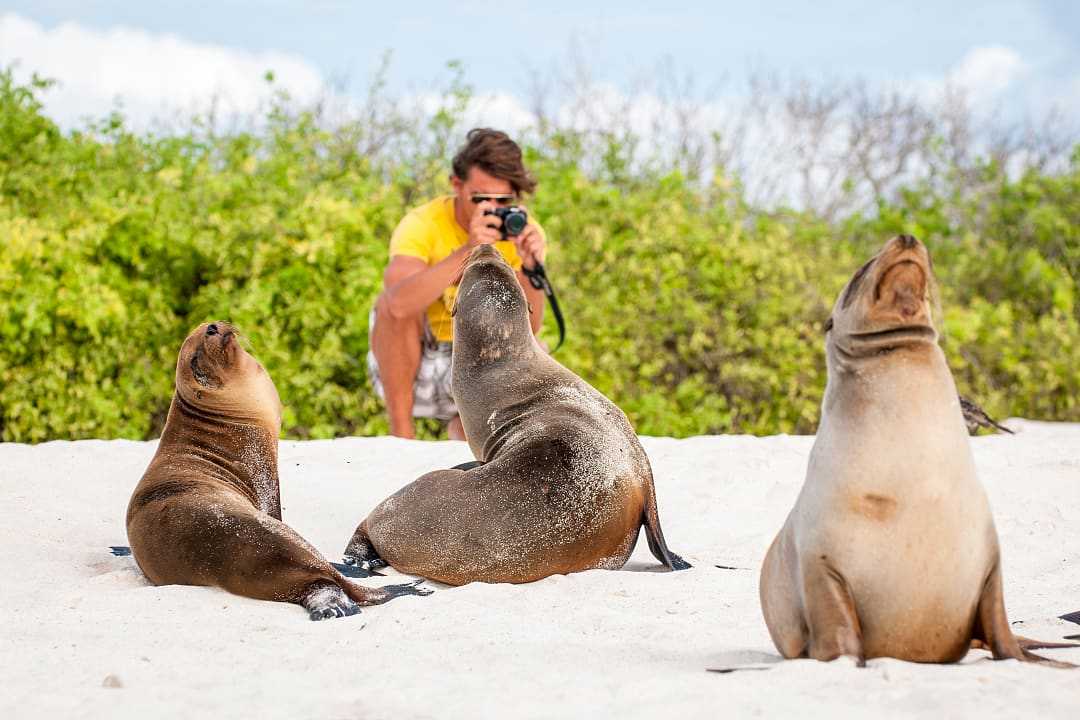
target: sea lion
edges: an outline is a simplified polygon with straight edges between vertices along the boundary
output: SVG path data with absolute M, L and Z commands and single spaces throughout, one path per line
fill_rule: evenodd
M 866 658 L 885 656 L 919 662 L 959 661 L 972 645 L 989 648 L 995 657 L 1060 664 L 1030 653 L 1030 648 L 1070 645 L 1044 644 L 1014 636 L 1005 613 L 999 544 L 988 500 L 978 479 L 958 395 L 931 316 L 932 269 L 928 250 L 912 236 L 897 236 L 857 272 L 843 290 L 826 325 L 828 379 L 818 433 L 810 455 L 805 483 L 794 507 L 767 554 L 760 576 L 760 602 L 771 637 L 782 656 L 830 660 L 845 654 L 863 665 Z
M 361 587 L 350 582 L 296 532 L 282 522 L 277 463 L 277 446 L 282 407 L 274 383 L 260 363 L 240 346 L 235 329 L 224 322 L 199 325 L 187 338 L 180 349 L 175 378 L 175 391 L 157 451 L 130 499 L 126 519 L 128 537 L 136 562 L 152 584 L 213 585 L 246 597 L 301 604 L 313 620 L 357 614 L 361 605 L 381 603 L 402 594 L 429 594 L 411 584 L 378 589 Z
M 457 586 L 471 581 L 525 583 L 553 575 L 596 568 L 621 569 L 631 554 L 643 524 L 652 554 L 671 570 L 690 566 L 667 548 L 659 522 L 651 466 L 631 426 L 618 407 L 543 351 L 530 331 L 527 301 L 509 265 L 488 245 L 473 250 L 462 277 L 454 311 L 452 388 L 469 445 L 478 461 L 426 474 L 385 500 L 359 525 L 345 553 L 368 567 L 388 563 L 395 568 Z

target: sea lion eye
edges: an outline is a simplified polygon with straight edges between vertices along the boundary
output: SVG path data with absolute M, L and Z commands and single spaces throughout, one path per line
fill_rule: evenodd
M 830 316 L 827 320 L 824 325 L 824 332 L 827 333 L 832 330 L 834 326 L 834 322 L 832 317 Z

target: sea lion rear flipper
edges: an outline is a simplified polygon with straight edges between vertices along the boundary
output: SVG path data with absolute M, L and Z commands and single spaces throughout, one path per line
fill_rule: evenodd
M 693 566 L 668 548 L 659 521 L 654 487 L 650 483 L 642 518 L 642 522 L 650 550 L 656 559 L 672 570 L 687 570 Z
M 385 576 L 381 573 L 370 567 L 366 567 L 363 563 L 356 563 L 353 557 L 354 563 L 339 563 L 331 562 L 330 564 L 339 572 L 346 577 L 351 578 L 365 578 L 373 576 Z
M 1029 662 L 1035 662 L 1061 668 L 1072 668 L 1077 666 L 1072 664 L 1043 657 L 1031 652 L 1029 648 L 1038 647 L 1054 647 L 1054 645 L 1017 637 L 1012 632 L 1004 607 L 1000 562 L 998 560 L 986 581 L 977 608 L 973 638 L 982 641 L 991 652 L 994 659 L 1014 659 Z
M 466 471 L 471 470 L 475 468 L 483 466 L 485 463 L 482 461 L 477 460 L 473 460 L 454 466 L 450 469 Z
M 411 582 L 384 586 L 380 588 L 362 588 L 368 596 L 363 605 L 377 605 L 386 603 L 395 598 L 407 595 L 426 596 L 435 592 L 430 588 L 418 586 L 425 582 L 425 578 L 419 578 Z
M 1080 647 L 1080 643 L 1056 642 L 1042 641 L 1017 635 L 1014 636 L 1022 650 L 1043 649 L 1055 649 Z

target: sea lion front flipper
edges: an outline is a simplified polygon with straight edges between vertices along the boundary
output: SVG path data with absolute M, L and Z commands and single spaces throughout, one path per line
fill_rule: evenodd
M 379 556 L 368 535 L 365 520 L 358 527 L 343 553 L 343 559 L 346 565 L 356 567 L 373 574 L 380 575 L 374 571 L 378 568 L 388 567 L 388 563 Z
M 119 557 L 126 557 L 132 555 L 132 551 L 130 546 L 110 546 L 110 550 L 112 555 Z
M 1077 666 L 1072 664 L 1043 657 L 1031 652 L 1028 648 L 1039 646 L 1046 647 L 1054 647 L 1049 644 L 1042 644 L 1024 637 L 1022 642 L 1013 634 L 1004 608 L 1002 579 L 999 560 L 987 579 L 978 603 L 973 638 L 984 642 L 995 660 L 1004 659 L 1013 659 L 1029 662 L 1035 662 L 1061 668 L 1072 668 Z
M 849 586 L 841 574 L 829 565 L 825 554 L 803 562 L 804 599 L 809 629 L 808 655 L 812 658 L 823 661 L 830 661 L 842 655 L 853 657 L 860 668 L 865 666 L 861 627 Z

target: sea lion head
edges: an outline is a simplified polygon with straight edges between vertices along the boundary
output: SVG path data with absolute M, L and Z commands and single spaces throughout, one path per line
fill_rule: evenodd
M 529 305 L 514 271 L 498 251 L 489 245 L 479 245 L 470 255 L 460 282 L 453 311 L 454 320 L 455 354 L 470 355 L 481 361 L 492 361 L 512 356 L 533 346 L 534 342 L 529 319 Z
M 928 248 L 911 235 L 899 235 L 888 241 L 881 251 L 860 268 L 848 282 L 836 303 L 825 328 L 830 342 L 848 355 L 863 355 L 880 354 L 901 347 L 936 345 L 938 337 L 932 311 L 934 281 Z
M 178 358 L 176 374 L 176 393 L 184 402 L 200 411 L 234 420 L 263 423 L 271 427 L 276 434 L 281 418 L 281 402 L 272 380 L 260 363 L 241 346 L 236 328 L 229 323 L 218 321 L 200 325 L 191 332 L 182 345 Z

